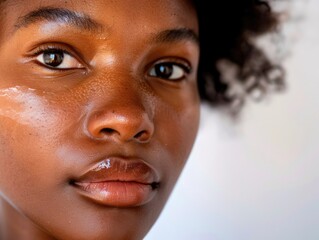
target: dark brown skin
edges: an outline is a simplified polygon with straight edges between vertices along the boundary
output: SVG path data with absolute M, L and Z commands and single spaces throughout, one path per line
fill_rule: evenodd
M 77 1 L 37 0 L 28 1 L 8 0 L 2 6 L 0 40 L 0 178 L 0 240 L 36 240 L 59 239 L 64 240 L 113 239 L 142 239 L 158 217 L 177 180 L 193 146 L 199 123 L 199 99 L 196 81 L 199 55 L 199 47 L 196 38 L 198 27 L 196 12 L 190 2 L 183 0 L 137 0 L 128 0 L 107 1 L 103 0 Z M 153 190 L 155 194 L 151 200 L 139 206 L 125 207 L 104 206 L 84 198 L 71 183 L 82 175 L 95 164 L 108 157 L 117 157 L 124 159 L 139 158 L 152 167 L 159 177 L 159 187 Z M 29 17 L 41 7 L 47 10 L 61 8 L 76 12 L 88 26 L 56 17 Z M 57 67 L 49 66 L 43 59 L 50 51 L 55 57 L 64 56 L 63 63 Z M 168 74 L 159 72 L 160 67 L 172 72 Z

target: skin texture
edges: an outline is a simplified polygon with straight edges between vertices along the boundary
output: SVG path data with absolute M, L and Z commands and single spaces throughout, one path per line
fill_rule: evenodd
M 2 6 L 0 40 L 0 227 L 0 240 L 80 239 L 142 239 L 158 217 L 178 178 L 189 155 L 197 133 L 199 118 L 199 99 L 196 78 L 199 55 L 199 47 L 195 36 L 199 33 L 196 13 L 190 2 L 183 0 L 137 0 L 106 1 L 102 0 L 76 1 L 36 0 L 28 1 L 7 0 Z M 154 196 L 148 201 L 137 206 L 107 206 L 83 197 L 71 182 L 80 177 L 102 160 L 114 157 L 129 161 L 134 158 L 144 162 L 154 170 L 159 187 L 153 190 Z M 94 20 L 95 26 L 79 26 L 65 19 L 24 18 L 40 8 L 61 8 L 76 12 L 80 16 Z M 63 49 L 66 69 L 56 69 L 43 64 L 43 52 L 49 49 Z M 179 75 L 178 79 L 171 79 L 154 74 L 154 68 L 166 62 L 173 63 L 173 73 Z M 162 34 L 173 29 L 179 34 Z

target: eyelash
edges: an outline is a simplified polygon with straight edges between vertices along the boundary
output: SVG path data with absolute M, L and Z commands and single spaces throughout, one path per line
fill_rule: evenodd
M 32 55 L 34 55 L 35 56 L 40 54 L 48 50 L 58 50 L 69 53 L 67 49 L 57 45 L 51 44 L 49 45 L 42 45 L 38 47 L 34 50 L 33 49 Z

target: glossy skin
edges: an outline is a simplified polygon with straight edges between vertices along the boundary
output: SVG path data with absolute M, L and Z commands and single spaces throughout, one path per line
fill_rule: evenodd
M 103 0 L 77 1 L 36 0 L 30 1 L 8 0 L 2 5 L 0 43 L 0 188 L 0 239 L 65 239 L 142 239 L 158 217 L 178 178 L 191 150 L 197 133 L 199 118 L 199 99 L 196 81 L 199 53 L 199 47 L 194 34 L 198 34 L 197 15 L 190 2 L 183 0 L 131 0 L 107 1 Z M 72 183 L 103 159 L 115 157 L 123 161 L 137 159 L 154 169 L 158 184 L 147 201 L 126 201 L 125 193 L 120 197 L 124 202 L 124 206 L 113 206 L 114 199 L 102 204 L 83 197 Z M 42 6 L 52 9 L 63 8 L 74 12 L 82 18 L 75 24 L 67 18 L 47 17 L 29 17 Z M 49 57 L 64 58 L 59 66 L 47 65 Z M 161 69 L 169 71 L 163 73 Z

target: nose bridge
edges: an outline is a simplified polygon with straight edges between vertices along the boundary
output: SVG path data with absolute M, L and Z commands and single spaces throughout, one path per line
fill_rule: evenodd
M 124 142 L 127 141 L 135 141 L 144 143 L 149 141 L 153 134 L 154 129 L 152 104 L 150 102 L 150 97 L 139 82 L 131 77 L 121 75 L 103 82 L 99 81 L 93 82 L 90 84 L 97 84 L 100 91 L 104 94 L 94 93 L 93 100 L 89 112 L 86 125 L 87 131 L 91 138 L 102 140 L 111 139 Z

